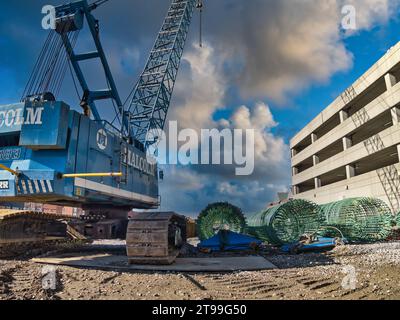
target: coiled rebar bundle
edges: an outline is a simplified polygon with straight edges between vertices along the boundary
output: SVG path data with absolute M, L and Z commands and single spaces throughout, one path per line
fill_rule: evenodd
M 256 237 L 269 243 L 279 245 L 291 243 L 299 240 L 302 235 L 307 234 L 313 234 L 320 230 L 320 228 L 324 221 L 323 217 L 320 213 L 317 205 L 311 202 L 304 200 L 290 200 L 292 201 L 276 206 L 272 207 L 265 211 L 257 214 L 248 219 L 248 227 L 247 232 L 251 235 Z
M 341 230 L 343 234 L 349 241 L 356 242 L 374 242 L 384 240 L 391 234 L 393 217 L 392 216 L 390 208 L 382 201 L 378 199 L 366 198 L 353 198 L 320 206 L 321 213 L 325 218 L 325 225 L 335 227 Z
M 221 230 L 228 230 L 239 233 L 243 233 L 246 225 L 246 221 L 241 209 L 228 203 L 215 203 L 208 206 L 201 212 L 197 221 L 197 232 L 200 240 L 204 240 L 208 239 L 212 237 Z
M 400 211 L 395 218 L 396 226 L 400 227 Z

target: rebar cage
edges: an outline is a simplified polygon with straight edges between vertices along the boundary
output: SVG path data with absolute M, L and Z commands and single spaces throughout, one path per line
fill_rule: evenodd
M 212 237 L 221 230 L 228 230 L 239 233 L 243 233 L 245 229 L 246 223 L 245 217 L 240 209 L 228 203 L 216 203 L 210 205 L 200 213 L 199 217 L 197 221 L 197 232 L 201 240 L 205 240 Z
M 378 199 L 368 198 L 352 198 L 320 206 L 321 213 L 325 218 L 325 225 L 339 228 L 348 241 L 357 242 L 371 242 L 384 240 L 391 234 L 392 226 L 393 216 L 389 207 L 382 201 Z M 326 235 L 330 235 L 328 230 Z
M 320 213 L 317 205 L 311 202 L 304 200 L 292 200 L 280 205 L 272 207 L 255 215 L 248 219 L 248 233 L 260 239 L 270 243 L 280 245 L 294 242 L 299 240 L 302 235 L 307 234 L 314 234 L 319 231 L 324 221 L 323 217 Z

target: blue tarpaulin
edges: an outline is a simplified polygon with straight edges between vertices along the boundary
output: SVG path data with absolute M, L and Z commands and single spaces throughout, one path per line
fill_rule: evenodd
M 258 246 L 262 245 L 262 241 L 252 237 L 229 231 L 225 230 L 221 230 L 216 235 L 209 239 L 202 241 L 198 246 L 199 249 L 203 249 L 213 251 L 227 251 L 244 250 L 253 249 Z

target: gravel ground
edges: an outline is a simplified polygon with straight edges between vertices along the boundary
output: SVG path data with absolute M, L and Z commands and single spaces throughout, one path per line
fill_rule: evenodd
M 331 252 L 320 254 L 287 255 L 269 247 L 261 253 L 278 267 L 279 269 L 259 272 L 242 272 L 222 274 L 123 273 L 79 269 L 58 266 L 55 275 L 57 285 L 54 290 L 44 290 L 42 286 L 42 265 L 35 264 L 27 260 L 0 260 L 0 299 L 35 299 L 39 300 L 54 299 L 134 300 L 141 299 L 189 299 L 193 300 L 212 299 L 355 299 L 400 299 L 400 242 L 367 245 L 358 245 L 338 247 Z

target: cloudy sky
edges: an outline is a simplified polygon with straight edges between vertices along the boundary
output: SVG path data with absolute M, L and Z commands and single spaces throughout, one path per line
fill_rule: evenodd
M 400 39 L 399 0 L 205 0 L 204 25 L 204 48 L 198 48 L 199 19 L 195 14 L 178 78 L 168 120 L 177 120 L 180 128 L 207 128 L 256 129 L 255 173 L 248 177 L 236 177 L 230 168 L 215 166 L 164 166 L 165 178 L 161 185 L 162 209 L 195 215 L 211 201 L 228 201 L 239 206 L 247 213 L 259 211 L 276 198 L 277 192 L 289 190 L 290 182 L 289 139 L 359 77 L 381 56 Z M 142 69 L 169 5 L 170 0 L 112 0 L 94 13 L 101 22 L 102 40 L 122 98 L 126 98 Z M 19 100 L 47 33 L 41 29 L 41 7 L 46 4 L 59 4 L 61 0 L 3 0 L 0 15 L 0 104 L 11 103 Z M 348 31 L 342 29 L 342 7 L 349 4 L 356 8 L 356 30 Z M 76 108 L 78 102 L 71 80 L 67 77 L 60 98 Z M 93 77 L 88 82 L 94 87 L 103 86 L 97 65 L 86 65 L 84 70 Z M 77 47 L 82 50 L 89 49 L 87 35 L 82 33 Z M 109 106 L 102 105 L 102 115 L 109 116 Z

